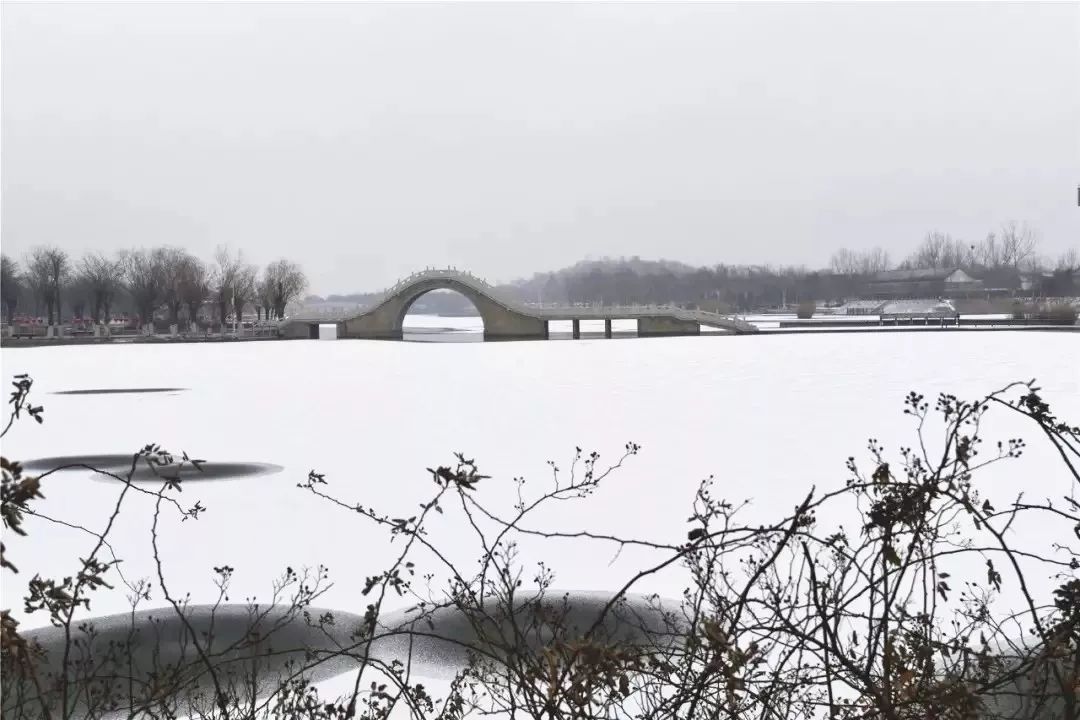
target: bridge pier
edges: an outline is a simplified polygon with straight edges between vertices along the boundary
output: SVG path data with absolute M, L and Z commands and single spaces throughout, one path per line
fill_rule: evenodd
M 605 338 L 610 339 L 613 337 L 612 326 L 612 320 L 608 317 L 604 322 L 604 334 Z
M 484 341 L 517 340 L 542 340 L 548 338 L 548 324 L 546 320 L 507 312 L 491 313 L 482 313 L 484 325 Z
M 638 337 L 675 336 L 700 335 L 700 324 L 696 321 L 684 320 L 671 317 L 657 316 L 659 317 L 638 317 Z
M 580 339 L 580 319 L 572 319 L 572 335 L 573 339 Z
M 293 321 L 279 326 L 278 331 L 278 336 L 287 339 L 318 339 L 319 335 L 319 323 L 316 321 Z

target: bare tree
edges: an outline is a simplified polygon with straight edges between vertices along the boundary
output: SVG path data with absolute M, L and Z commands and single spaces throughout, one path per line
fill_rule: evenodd
M 187 255 L 180 269 L 179 295 L 187 310 L 189 322 L 193 331 L 197 329 L 197 320 L 199 310 L 211 293 L 211 281 L 209 272 L 205 264 L 197 258 Z
M 284 317 L 286 306 L 291 302 L 299 298 L 307 287 L 307 279 L 299 265 L 286 259 L 280 259 L 267 266 L 264 272 L 264 282 L 267 286 L 275 316 L 279 318 Z
M 232 289 L 232 300 L 235 322 L 238 328 L 242 326 L 243 309 L 250 302 L 254 302 L 257 298 L 257 270 L 254 265 L 240 263 L 237 268 Z
M 232 297 L 237 274 L 243 259 L 239 252 L 234 259 L 227 246 L 218 246 L 215 255 L 215 266 L 213 270 L 211 281 L 211 288 L 215 303 L 218 309 L 219 320 L 222 330 L 224 330 L 229 308 L 232 302 Z
M 20 289 L 20 274 L 18 263 L 5 255 L 0 255 L 0 298 L 4 304 L 6 320 L 10 325 L 13 321 L 14 313 L 18 304 Z
M 72 319 L 84 320 L 89 316 L 88 311 L 92 305 L 93 291 L 89 282 L 78 272 L 74 272 L 68 286 L 67 297 Z
M 1000 238 L 1002 265 L 1009 266 L 1018 269 L 1027 261 L 1034 256 L 1038 243 L 1038 234 L 1026 224 L 1019 224 L 1014 221 L 1010 221 L 1001 228 Z
M 864 252 L 862 256 L 862 269 L 865 274 L 871 274 L 886 271 L 891 268 L 891 259 L 887 251 L 879 247 L 875 247 Z
M 947 235 L 935 231 L 928 234 L 908 259 L 908 263 L 914 268 L 935 268 L 941 266 L 941 259 L 944 253 L 944 247 L 948 239 Z
M 856 252 L 846 248 L 841 248 L 834 253 L 830 260 L 830 265 L 833 272 L 840 275 L 857 275 L 859 272 L 858 257 Z
M 49 281 L 47 264 L 32 251 L 24 260 L 24 268 L 23 278 L 26 285 L 29 289 L 34 302 L 33 314 L 40 317 L 42 306 L 46 308 L 48 320 L 51 324 L 54 309 L 52 295 L 49 290 Z
M 831 489 L 810 488 L 790 514 L 767 525 L 739 519 L 748 502 L 728 502 L 708 480 L 698 490 L 684 543 L 605 536 L 574 527 L 565 532 L 526 529 L 522 519 L 545 500 L 588 496 L 604 476 L 591 457 L 582 473 L 561 479 L 553 463 L 554 487 L 546 496 L 521 495 L 509 518 L 483 505 L 482 479 L 471 459 L 431 471 L 438 488 L 458 494 L 458 503 L 447 502 L 442 492 L 410 519 L 372 518 L 429 549 L 439 541 L 420 532 L 426 512 L 459 505 L 484 550 L 477 569 L 465 576 L 450 568 L 450 588 L 442 594 L 482 640 L 457 689 L 478 689 L 469 697 L 457 697 L 478 714 L 566 720 L 761 718 L 913 720 L 920 718 L 1078 717 L 1080 593 L 1076 547 L 1070 543 L 1080 506 L 1069 497 L 1040 500 L 997 494 L 979 478 L 983 468 L 1024 455 L 1024 440 L 984 438 L 983 417 L 989 410 L 1028 417 L 1063 459 L 1070 488 L 1079 481 L 1080 429 L 1056 418 L 1033 382 L 1012 384 L 970 403 L 944 393 L 933 404 L 913 391 L 904 402 L 919 440 L 891 457 L 877 440 L 869 440 L 866 470 L 850 457 L 846 482 Z M 623 595 L 640 579 L 681 562 L 691 575 L 682 606 L 671 615 L 670 645 L 654 647 L 645 658 L 627 646 L 604 641 L 598 620 L 584 636 L 570 637 L 558 625 L 544 628 L 541 653 L 530 652 L 527 638 L 541 635 L 533 625 L 517 623 L 519 603 L 534 604 L 534 592 L 521 589 L 525 572 L 514 537 L 585 538 L 672 551 L 633 575 L 619 590 Z M 313 473 L 305 487 L 346 511 L 372 517 L 364 506 L 327 495 L 325 477 Z M 859 509 L 855 532 L 820 518 L 837 504 Z M 1019 515 L 1052 529 L 1043 539 L 1025 538 L 1017 529 Z M 422 597 L 417 610 L 418 628 L 439 604 L 440 597 Z M 1061 586 L 1034 590 L 1029 578 L 1051 574 Z M 1005 655 L 1024 632 L 1034 637 L 1037 646 Z M 1022 715 L 1009 709 L 1019 703 L 1041 705 L 1049 712 Z M 533 579 L 543 591 L 550 586 L 551 572 L 543 563 Z M 943 433 L 944 450 L 927 451 L 929 432 Z M 482 537 L 487 519 L 500 531 L 494 540 Z
M 1025 224 L 1019 224 L 1013 221 L 1004 225 L 998 233 L 989 233 L 983 241 L 973 248 L 973 253 L 977 262 L 984 267 L 993 269 L 1010 267 L 1016 270 L 1025 269 L 1038 269 L 1044 266 L 1043 261 L 1037 257 L 1038 234 Z
M 272 315 L 272 311 L 274 304 L 273 285 L 268 275 L 271 266 L 268 266 L 264 271 L 263 275 L 258 282 L 256 290 L 256 303 L 257 317 L 261 322 L 265 317 L 265 321 L 269 321 Z
M 1055 264 L 1056 270 L 1071 270 L 1073 271 L 1080 270 L 1080 252 L 1075 248 L 1069 248 L 1058 257 Z
M 184 304 L 182 288 L 184 269 L 190 257 L 186 251 L 173 247 L 161 248 L 162 269 L 164 284 L 163 299 L 169 311 L 169 319 L 170 325 L 179 325 L 179 313 Z
M 928 234 L 910 257 L 903 263 L 908 267 L 914 269 L 948 269 L 972 265 L 976 248 L 946 234 L 935 231 Z
M 66 251 L 54 247 L 48 249 L 46 253 L 48 262 L 50 282 L 55 299 L 58 324 L 63 323 L 61 289 L 70 278 L 71 270 L 69 257 Z
M 1001 244 L 998 239 L 996 233 L 989 233 L 983 241 L 976 246 L 974 253 L 977 262 L 984 267 L 994 269 L 999 268 L 1003 265 Z
M 1019 263 L 1019 269 L 1027 272 L 1040 273 L 1050 270 L 1053 266 L 1053 261 L 1049 258 L 1036 253 L 1028 256 Z
M 37 297 L 46 304 L 49 326 L 60 320 L 61 285 L 68 279 L 70 267 L 67 252 L 51 246 L 40 246 L 32 249 L 27 264 L 27 278 Z
M 123 269 L 119 260 L 111 259 L 100 253 L 90 253 L 82 258 L 79 265 L 78 274 L 85 282 L 89 290 L 91 298 L 91 316 L 94 322 L 108 324 L 111 319 L 111 309 L 117 292 L 120 288 L 123 278 Z
M 130 295 L 135 306 L 141 326 L 152 325 L 155 313 L 164 301 L 166 296 L 166 252 L 162 247 L 149 250 L 143 248 L 123 253 L 121 259 L 125 287 Z
M 864 251 L 855 251 L 845 248 L 838 250 L 831 258 L 830 265 L 833 272 L 840 275 L 854 276 L 861 275 L 869 275 L 890 269 L 891 265 L 890 258 L 887 252 L 878 246 Z

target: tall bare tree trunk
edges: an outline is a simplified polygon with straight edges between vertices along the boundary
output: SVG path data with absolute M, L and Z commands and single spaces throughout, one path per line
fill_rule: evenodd
M 189 321 L 192 331 L 198 331 L 198 315 L 199 303 L 190 303 L 188 306 Z
M 234 304 L 233 308 L 234 312 L 234 327 L 237 335 L 241 335 L 243 330 L 243 319 L 242 314 L 243 308 L 243 304 Z

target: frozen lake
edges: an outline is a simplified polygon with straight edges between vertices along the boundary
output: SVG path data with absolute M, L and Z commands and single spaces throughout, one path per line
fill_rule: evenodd
M 738 501 L 750 497 L 763 517 L 787 513 L 812 484 L 832 488 L 845 479 L 844 459 L 862 454 L 868 436 L 880 438 L 891 450 L 914 439 L 911 423 L 901 412 L 902 397 L 913 388 L 932 398 L 941 390 L 972 398 L 1015 380 L 1037 377 L 1060 415 L 1075 422 L 1080 416 L 1080 337 L 1074 334 L 1006 331 L 680 338 L 604 341 L 485 343 L 318 341 L 4 349 L 4 382 L 22 371 L 34 376 L 34 399 L 45 406 L 45 425 L 19 422 L 4 441 L 4 455 L 22 460 L 62 455 L 127 454 L 150 442 L 215 462 L 280 465 L 279 473 L 186 483 L 181 502 L 200 500 L 209 510 L 196 522 L 164 522 L 165 557 L 172 586 L 191 591 L 194 602 L 212 600 L 211 566 L 227 564 L 237 567 L 232 598 L 267 597 L 271 580 L 286 567 L 328 565 L 335 586 L 318 604 L 362 613 L 364 578 L 379 569 L 390 552 L 383 532 L 295 487 L 313 469 L 326 475 L 331 493 L 406 518 L 434 491 L 425 468 L 451 463 L 456 449 L 475 459 L 487 475 L 480 490 L 509 513 L 513 477 L 527 477 L 526 490 L 546 488 L 549 458 L 566 468 L 576 445 L 615 461 L 627 440 L 640 443 L 643 450 L 588 501 L 562 504 L 543 521 L 563 529 L 584 528 L 678 543 L 685 535 L 687 511 L 699 480 L 715 474 L 717 493 Z M 30 519 L 28 539 L 4 537 L 21 574 L 4 578 L 2 604 L 21 616 L 20 598 L 33 572 L 63 577 L 76 569 L 71 561 L 89 548 L 87 536 Z M 560 542 L 545 549 L 524 544 L 521 559 L 528 571 L 542 558 L 553 566 L 561 588 L 614 589 L 648 558 L 627 550 L 613 563 L 614 547 Z M 47 479 L 41 511 L 101 528 L 120 486 L 71 473 Z M 149 577 L 153 570 L 147 550 L 150 504 L 135 497 L 112 540 L 129 578 Z M 1065 480 L 1029 428 L 1024 432 L 1033 448 L 1001 480 L 1060 483 Z M 460 515 L 450 512 L 432 529 L 442 548 L 459 558 L 474 558 L 479 548 L 468 538 Z M 63 391 L 105 388 L 182 388 L 150 394 L 52 394 Z M 472 329 L 476 319 L 414 318 L 415 327 Z M 94 597 L 95 615 L 127 609 L 122 592 Z M 676 571 L 639 588 L 676 595 L 682 579 Z M 1043 492 L 1061 494 L 1067 486 L 1048 485 Z

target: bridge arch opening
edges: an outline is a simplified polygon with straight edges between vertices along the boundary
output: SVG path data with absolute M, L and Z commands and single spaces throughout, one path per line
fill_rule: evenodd
M 401 324 L 403 339 L 417 341 L 466 342 L 483 341 L 485 328 L 483 318 L 474 302 L 462 293 L 450 288 L 435 288 L 420 293 L 411 299 L 405 306 Z

